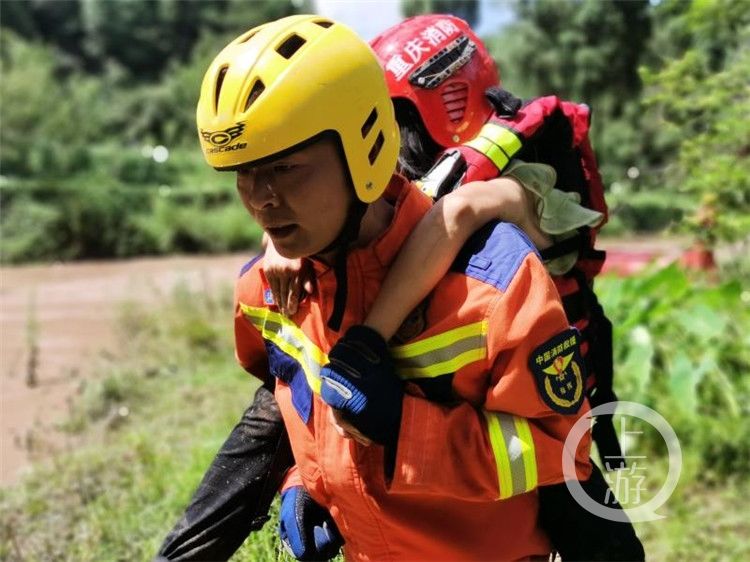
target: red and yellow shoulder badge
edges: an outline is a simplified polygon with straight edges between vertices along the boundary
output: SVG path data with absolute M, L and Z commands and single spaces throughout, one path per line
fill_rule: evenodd
M 555 336 L 534 350 L 529 359 L 529 367 L 534 375 L 540 395 L 544 401 L 552 410 L 562 414 L 574 414 L 579 410 L 584 398 L 585 376 L 585 370 L 580 351 L 580 334 L 576 329 L 571 328 Z

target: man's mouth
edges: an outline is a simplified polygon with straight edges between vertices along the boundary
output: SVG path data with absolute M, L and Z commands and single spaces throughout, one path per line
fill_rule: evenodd
M 297 225 L 293 224 L 288 225 L 271 227 L 270 226 L 265 229 L 272 238 L 279 239 L 286 237 L 290 235 L 297 229 Z

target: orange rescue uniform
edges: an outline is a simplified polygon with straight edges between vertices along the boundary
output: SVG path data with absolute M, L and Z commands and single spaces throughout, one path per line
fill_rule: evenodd
M 580 379 L 567 385 L 581 406 L 575 414 L 564 415 L 552 408 L 530 365 L 536 354 L 541 364 L 545 343 L 569 329 L 556 289 L 527 237 L 512 224 L 490 223 L 469 241 L 447 275 L 401 329 L 401 343 L 390 348 L 400 375 L 407 383 L 393 479 L 385 481 L 382 446 L 365 447 L 339 435 L 329 421 L 329 408 L 319 397 L 321 367 L 327 363 L 327 352 L 349 326 L 362 323 L 399 248 L 431 205 L 431 200 L 397 174 L 391 181 L 384 197 L 396 206 L 393 220 L 385 232 L 369 246 L 350 250 L 347 263 L 348 287 L 347 305 L 340 334 L 329 329 L 326 323 L 333 309 L 336 284 L 333 268 L 315 260 L 316 288 L 290 320 L 277 313 L 257 259 L 244 267 L 236 288 L 235 332 L 237 358 L 243 367 L 260 378 L 277 376 L 276 396 L 289 435 L 300 479 L 315 501 L 329 510 L 344 538 L 346 560 L 367 561 L 424 560 L 518 560 L 549 553 L 551 545 L 537 523 L 537 487 L 562 482 L 563 444 L 571 426 L 588 411 Z M 589 434 L 574 451 L 579 479 L 589 478 Z M 567 389 L 560 387 L 551 398 L 560 397 Z

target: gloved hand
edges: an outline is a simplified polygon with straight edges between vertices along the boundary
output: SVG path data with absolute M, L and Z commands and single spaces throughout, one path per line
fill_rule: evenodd
M 327 404 L 343 413 L 345 418 L 361 433 L 375 442 L 393 449 L 398 439 L 403 398 L 403 383 L 396 373 L 386 342 L 378 332 L 366 326 L 357 325 L 348 329 L 344 336 L 334 345 L 329 354 L 329 362 L 321 371 L 321 397 Z
M 336 556 L 344 542 L 335 523 L 328 512 L 313 500 L 303 486 L 294 486 L 282 492 L 279 519 L 279 533 L 282 543 L 289 553 L 299 560 L 304 561 L 319 561 L 328 560 Z

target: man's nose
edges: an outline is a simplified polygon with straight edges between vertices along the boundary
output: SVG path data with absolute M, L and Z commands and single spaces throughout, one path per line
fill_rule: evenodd
M 247 173 L 238 174 L 237 180 L 239 189 L 245 198 L 247 203 L 255 210 L 260 210 L 273 207 L 278 206 L 279 202 L 277 194 L 273 186 L 273 175 L 263 171 L 253 170 Z

